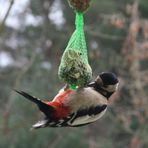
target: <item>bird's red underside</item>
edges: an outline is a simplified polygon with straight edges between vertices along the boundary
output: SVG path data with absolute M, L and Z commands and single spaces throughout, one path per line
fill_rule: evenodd
M 72 90 L 68 89 L 62 92 L 58 92 L 60 93 L 55 96 L 54 101 L 47 102 L 48 105 L 52 106 L 55 110 L 53 114 L 54 114 L 54 117 L 58 119 L 66 117 L 70 112 L 70 108 L 68 106 L 64 106 L 63 101 L 66 97 L 74 91 L 75 90 Z

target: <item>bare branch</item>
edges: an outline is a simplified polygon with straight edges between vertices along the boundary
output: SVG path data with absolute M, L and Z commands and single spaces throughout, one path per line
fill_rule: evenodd
M 96 36 L 94 37 L 99 37 L 105 39 L 116 41 L 120 41 L 124 40 L 124 37 L 120 36 L 112 35 L 102 33 L 98 31 L 97 32 L 93 31 L 92 31 L 89 29 L 85 30 L 91 35 Z
M 0 32 L 1 32 L 4 26 L 7 19 L 12 8 L 15 0 L 11 0 L 7 11 L 0 25 Z

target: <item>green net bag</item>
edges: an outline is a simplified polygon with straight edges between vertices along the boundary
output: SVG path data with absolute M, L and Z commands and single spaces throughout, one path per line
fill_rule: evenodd
M 76 28 L 70 39 L 66 48 L 63 54 L 59 68 L 59 70 L 58 74 L 60 79 L 69 84 L 70 84 L 71 87 L 74 88 L 77 86 L 83 86 L 90 81 L 90 80 L 92 76 L 92 71 L 90 66 L 88 62 L 87 50 L 85 38 L 83 26 L 84 26 L 83 15 L 84 14 L 80 12 L 76 12 L 76 18 L 75 22 Z

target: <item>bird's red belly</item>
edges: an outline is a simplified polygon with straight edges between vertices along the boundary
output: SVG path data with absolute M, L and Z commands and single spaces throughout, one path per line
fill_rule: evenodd
M 74 90 L 68 89 L 66 90 L 62 92 L 61 92 L 55 96 L 54 101 L 49 102 L 46 104 L 53 106 L 55 108 L 55 112 L 53 113 L 55 118 L 59 119 L 62 118 L 66 117 L 70 112 L 70 108 L 68 106 L 64 106 L 63 102 L 66 97 L 68 97 L 68 95 L 72 93 Z
M 60 119 L 66 117 L 70 112 L 70 108 L 68 107 L 63 105 L 63 104 L 56 102 L 48 102 L 47 104 L 53 107 L 55 110 L 53 113 L 53 115 L 56 119 Z

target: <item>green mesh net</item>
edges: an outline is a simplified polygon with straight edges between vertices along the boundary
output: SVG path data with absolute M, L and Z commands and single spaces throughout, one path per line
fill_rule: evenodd
M 85 38 L 83 26 L 84 26 L 83 15 L 83 13 L 77 12 L 76 13 L 76 18 L 75 22 L 76 28 L 70 39 L 66 48 L 63 54 L 59 68 L 59 73 L 58 71 L 59 78 L 70 85 L 73 89 L 77 87 L 75 86 L 82 86 L 89 82 L 92 76 L 92 71 L 90 66 L 88 62 L 87 50 Z

